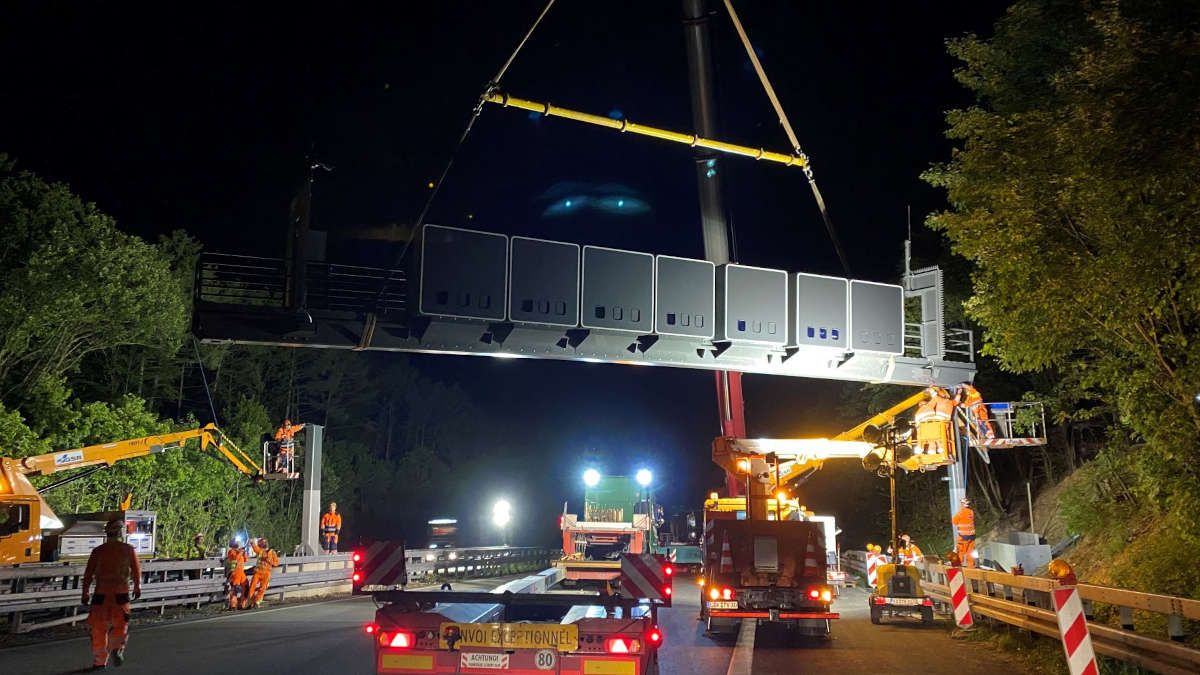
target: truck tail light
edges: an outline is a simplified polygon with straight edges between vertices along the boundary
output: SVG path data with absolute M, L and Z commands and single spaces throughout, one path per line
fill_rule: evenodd
M 367 635 L 374 635 L 378 630 L 378 625 L 374 623 L 368 623 L 364 625 L 364 630 Z
M 614 637 L 606 640 L 604 644 L 606 652 L 612 654 L 632 654 L 641 652 L 641 645 L 640 640 L 622 637 Z
M 352 562 L 357 565 L 359 563 L 363 561 L 363 555 L 362 551 L 357 550 L 352 553 Z
M 352 575 L 352 582 L 356 584 L 362 582 L 362 576 L 361 572 L 355 570 Z
M 409 649 L 415 646 L 415 633 L 408 631 L 398 631 L 390 633 L 381 630 L 378 634 L 378 641 L 380 646 L 403 649 Z
M 934 604 L 931 598 L 924 598 L 922 602 L 922 605 L 926 607 L 932 607 L 935 605 Z
M 881 597 L 875 597 L 873 601 L 875 605 L 885 605 L 887 604 L 887 600 L 885 598 Z
M 715 587 L 710 588 L 708 594 L 710 599 L 715 601 L 720 599 L 720 590 Z
M 663 588 L 663 594 L 668 597 L 672 596 L 673 590 L 671 586 L 667 586 Z
M 821 598 L 822 602 L 828 603 L 832 601 L 832 591 L 829 589 L 825 589 L 821 591 Z
M 663 634 L 661 630 L 658 626 L 653 626 L 647 634 L 646 637 L 651 647 L 655 648 L 660 647 L 663 641 Z
M 723 600 L 730 600 L 734 599 L 736 594 L 733 589 L 727 588 L 722 588 L 721 595 Z
M 674 573 L 674 569 L 672 565 L 665 565 L 664 568 L 664 573 L 667 577 L 671 577 Z

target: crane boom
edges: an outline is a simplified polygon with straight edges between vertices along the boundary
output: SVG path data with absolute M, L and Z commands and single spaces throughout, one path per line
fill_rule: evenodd
M 235 445 L 218 427 L 210 423 L 200 428 L 108 443 L 20 458 L 13 467 L 19 472 L 28 476 L 50 475 L 61 471 L 101 465 L 111 466 L 119 462 L 182 447 L 192 440 L 197 439 L 202 450 L 214 448 L 243 474 L 256 478 L 263 476 L 263 470 L 251 457 Z
M 623 119 L 615 119 L 605 116 L 582 112 L 550 104 L 515 97 L 499 92 L 491 92 L 485 96 L 485 101 L 505 107 L 512 107 L 545 115 L 549 117 L 559 117 L 597 126 L 605 127 L 621 132 L 636 134 L 710 150 L 807 169 L 809 162 L 806 156 L 783 153 L 706 138 L 698 135 L 678 132 L 636 123 Z

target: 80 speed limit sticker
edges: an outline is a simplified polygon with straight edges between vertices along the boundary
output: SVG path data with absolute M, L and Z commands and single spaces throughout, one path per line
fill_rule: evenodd
M 534 658 L 535 666 L 538 670 L 552 670 L 556 668 L 557 654 L 555 650 L 544 649 L 537 652 Z

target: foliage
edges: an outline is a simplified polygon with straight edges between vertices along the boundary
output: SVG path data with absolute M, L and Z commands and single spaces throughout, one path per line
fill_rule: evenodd
M 17 172 L 12 161 L 0 154 L 0 230 L 6 234 L 0 241 L 0 398 L 19 401 L 18 410 L 37 404 L 45 393 L 63 393 L 58 386 L 60 378 L 75 371 L 87 355 L 137 344 L 172 349 L 179 344 L 187 319 L 187 302 L 177 277 L 173 276 L 164 251 L 118 230 L 111 218 L 73 195 L 66 186 L 47 182 L 28 172 Z
M 1093 498 L 1114 506 L 1122 499 L 1169 514 L 1178 535 L 1193 546 L 1200 538 L 1192 515 L 1200 502 L 1200 410 L 1192 400 L 1200 389 L 1200 340 L 1200 196 L 1194 184 L 1200 167 L 1200 83 L 1192 75 L 1200 65 L 1200 5 L 1159 0 L 1023 0 L 1012 5 L 989 39 L 970 36 L 950 42 L 950 52 L 965 64 L 955 75 L 977 98 L 974 106 L 948 113 L 948 137 L 958 143 L 950 161 L 928 170 L 925 180 L 946 190 L 952 209 L 929 217 L 928 226 L 947 235 L 955 251 L 975 265 L 968 314 L 986 330 L 984 349 L 1009 371 L 1056 374 L 1060 419 L 1084 418 L 1112 410 L 1119 425 L 1120 457 L 1110 450 L 1112 464 L 1091 467 Z M 1079 493 L 1065 504 L 1080 528 L 1104 528 L 1105 507 L 1085 508 L 1087 497 Z

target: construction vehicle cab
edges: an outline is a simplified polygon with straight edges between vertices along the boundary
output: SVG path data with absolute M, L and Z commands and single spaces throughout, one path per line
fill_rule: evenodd
M 888 563 L 880 566 L 877 571 L 877 582 L 868 599 L 871 622 L 876 625 L 880 624 L 885 616 L 918 616 L 924 624 L 932 624 L 934 617 L 933 600 L 922 591 L 918 569 L 912 566 Z
M 585 473 L 584 480 L 585 484 L 583 517 L 564 511 L 560 518 L 560 528 L 563 539 L 563 559 L 553 562 L 554 567 L 564 569 L 565 579 L 569 581 L 612 581 L 620 575 L 620 559 L 623 554 L 641 554 L 655 551 L 657 540 L 654 506 L 645 496 L 648 491 L 631 476 L 604 476 L 592 469 Z

